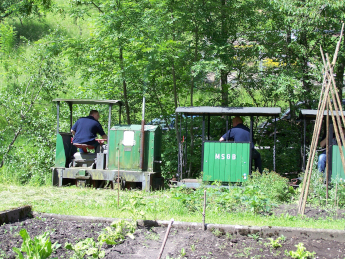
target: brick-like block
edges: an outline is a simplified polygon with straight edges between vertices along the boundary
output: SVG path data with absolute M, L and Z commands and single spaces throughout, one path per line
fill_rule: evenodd
M 24 206 L 10 210 L 0 212 L 0 225 L 4 224 L 5 223 L 15 222 L 25 218 L 30 214 L 32 213 L 32 207 L 30 206 Z

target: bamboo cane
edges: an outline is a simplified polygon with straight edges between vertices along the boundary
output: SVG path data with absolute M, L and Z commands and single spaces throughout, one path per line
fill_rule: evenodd
M 329 61 L 328 53 L 327 55 L 326 53 L 327 62 L 325 59 L 322 50 L 321 53 L 323 61 L 325 67 L 329 68 L 329 74 L 327 71 L 325 74 L 332 83 L 331 90 L 332 94 L 332 98 L 334 102 L 335 108 L 335 109 L 340 111 L 341 116 L 343 124 L 344 126 L 345 124 L 345 120 L 343 112 L 341 107 L 342 107 L 336 87 L 336 84 L 333 75 L 333 69 Z M 337 108 L 338 106 L 339 108 L 339 109 Z M 337 52 L 336 55 L 338 54 Z
M 330 82 L 327 82 L 326 85 L 325 90 L 321 104 L 320 109 L 317 113 L 316 119 L 313 136 L 312 142 L 310 150 L 308 162 L 301 192 L 299 202 L 298 212 L 303 215 L 304 213 L 306 201 L 309 189 L 310 182 L 312 170 L 312 162 L 314 159 L 315 153 L 316 151 L 317 141 L 319 137 L 321 127 L 324 114 L 325 107 L 329 94 Z
M 328 159 L 329 155 L 329 106 L 330 104 L 327 99 L 327 109 L 326 126 L 326 206 L 328 202 L 328 183 L 329 167 L 329 163 Z
M 314 161 L 315 152 L 320 132 L 320 130 L 323 118 L 325 106 L 329 90 L 329 84 L 328 82 L 325 88 L 325 92 L 321 104 L 320 111 L 319 109 L 316 116 L 316 120 L 314 130 L 311 147 L 310 150 L 309 157 L 303 181 L 302 191 L 301 192 L 299 202 L 298 212 L 303 215 L 304 213 L 305 204 L 304 199 L 306 199 L 309 187 L 310 177 L 311 179 L 312 163 L 313 159 Z
M 327 84 L 327 85 L 323 101 L 322 102 L 321 109 L 318 111 L 317 115 L 317 119 L 315 124 L 313 137 L 313 141 L 310 154 L 309 153 L 309 158 L 308 162 L 309 166 L 307 175 L 305 175 L 306 180 L 304 181 L 305 183 L 300 199 L 301 201 L 299 209 L 299 213 L 304 216 L 305 207 L 308 193 L 312 171 L 312 161 L 314 160 L 316 149 L 316 147 L 319 136 L 322 123 L 324 112 L 326 100 L 324 99 L 328 97 L 329 88 L 329 84 Z
M 329 80 L 326 84 L 325 95 L 324 93 L 323 99 L 322 97 L 322 93 L 324 89 L 322 86 L 322 90 L 320 94 L 320 99 L 318 107 L 318 111 L 314 129 L 313 137 L 308 161 L 303 182 L 302 189 L 299 200 L 298 208 L 298 212 L 303 215 L 304 214 L 305 206 L 309 188 L 311 175 L 311 168 L 312 168 L 310 160 L 314 160 L 316 146 L 315 148 L 315 135 L 317 135 L 317 139 L 319 137 L 320 129 L 320 125 L 322 124 L 323 114 L 322 115 L 321 122 L 319 117 L 320 113 L 319 112 L 321 107 L 322 114 L 324 111 L 325 99 L 329 99 L 328 98 L 330 84 Z M 340 47 L 342 36 L 343 34 L 344 24 L 343 22 L 340 38 L 338 42 L 332 64 L 334 65 L 336 61 L 338 52 Z M 323 85 L 324 86 L 327 77 L 325 72 Z M 322 49 L 320 45 L 320 49 L 322 53 Z M 326 68 L 325 66 L 325 70 L 326 72 Z M 322 102 L 321 99 L 323 100 Z
M 344 27 L 344 23 L 342 23 L 342 27 L 341 32 L 338 43 L 337 44 L 335 53 L 338 53 L 340 48 L 341 41 L 343 34 Z M 332 65 L 334 66 L 336 62 L 337 56 L 334 56 L 333 58 Z

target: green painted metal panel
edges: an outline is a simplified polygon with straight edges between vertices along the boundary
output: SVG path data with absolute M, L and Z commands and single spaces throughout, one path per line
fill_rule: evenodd
M 338 145 L 333 145 L 332 148 L 332 178 L 333 180 L 340 179 L 345 180 L 345 176 L 342 164 L 341 156 L 340 154 Z M 344 154 L 345 154 L 345 150 L 343 146 L 342 149 Z
M 76 147 L 71 144 L 71 140 L 72 134 L 70 133 L 59 132 L 57 136 L 56 143 L 55 164 L 56 167 L 66 167 L 71 160 L 71 156 L 77 151 Z
M 204 142 L 203 175 L 203 181 L 210 181 L 233 182 L 242 182 L 246 180 L 249 173 L 249 169 L 250 143 L 243 143 L 221 142 Z
M 66 161 L 66 159 L 64 145 L 62 136 L 59 133 L 57 136 L 56 143 L 56 147 L 55 162 L 55 166 L 58 167 L 65 167 Z
M 143 171 L 147 171 L 152 172 L 155 168 L 156 157 L 160 158 L 160 149 L 154 148 L 162 143 L 156 143 L 161 141 L 159 126 L 145 125 L 144 154 L 144 162 L 143 169 L 140 168 L 141 125 L 122 125 L 120 126 L 115 126 L 111 128 L 109 138 L 109 169 L 114 170 L 118 169 L 118 151 L 120 151 L 120 170 Z M 159 154 L 156 155 L 157 151 Z

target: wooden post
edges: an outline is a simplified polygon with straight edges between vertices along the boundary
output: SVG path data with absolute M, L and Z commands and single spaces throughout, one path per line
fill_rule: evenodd
M 202 216 L 203 214 L 203 229 L 205 232 L 206 228 L 205 220 L 206 206 L 206 190 L 204 190 L 204 200 L 203 211 Z
M 117 178 L 118 184 L 118 208 L 119 206 L 119 197 L 120 183 L 119 172 L 120 174 L 120 150 L 118 147 L 118 180 Z
M 159 255 L 158 255 L 157 259 L 160 259 L 162 255 L 167 239 L 172 225 L 174 221 L 174 219 L 171 219 L 169 224 L 168 227 L 167 231 L 164 238 L 160 251 Z

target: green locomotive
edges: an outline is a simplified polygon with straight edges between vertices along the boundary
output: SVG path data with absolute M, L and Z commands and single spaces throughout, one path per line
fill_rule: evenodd
M 113 188 L 115 183 L 120 182 L 122 187 L 134 187 L 149 191 L 149 190 L 162 188 L 164 183 L 161 173 L 161 144 L 162 134 L 159 126 L 149 125 L 145 125 L 143 129 L 140 125 L 121 125 L 121 112 L 122 102 L 117 100 L 92 100 L 70 99 L 54 99 L 53 101 L 57 103 L 57 133 L 56 144 L 55 165 L 52 169 L 52 181 L 54 186 L 62 186 L 71 184 L 79 186 L 92 186 L 96 188 L 108 187 Z M 70 111 L 70 129 L 73 124 L 73 105 L 81 104 L 96 105 L 100 104 L 109 106 L 108 122 L 108 141 L 106 145 L 103 145 L 99 152 L 92 152 L 80 153 L 77 149 L 78 145 L 71 143 L 72 136 L 71 132 L 60 132 L 59 128 L 60 106 L 61 103 L 67 103 Z M 111 118 L 113 106 L 118 106 L 119 116 L 118 125 L 112 126 Z M 142 142 L 142 134 L 144 138 Z

